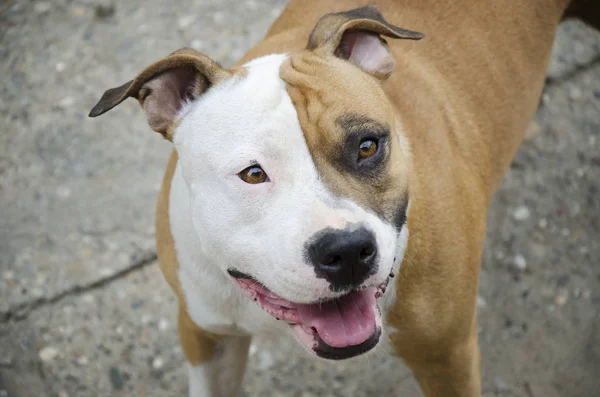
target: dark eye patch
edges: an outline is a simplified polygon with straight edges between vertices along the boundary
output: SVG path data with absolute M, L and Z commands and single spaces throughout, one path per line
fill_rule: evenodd
M 402 227 L 406 224 L 407 218 L 408 202 L 409 204 L 408 198 L 407 194 L 400 199 L 395 210 L 395 214 L 393 218 L 392 223 L 399 233 L 401 231 Z
M 366 116 L 354 114 L 348 114 L 340 117 L 336 120 L 336 124 L 344 131 L 342 141 L 338 143 L 337 150 L 333 157 L 336 165 L 340 170 L 349 172 L 360 178 L 375 178 L 383 172 L 389 150 L 389 140 L 390 132 L 387 126 Z M 375 142 L 377 146 L 376 152 L 372 155 L 366 158 L 361 158 L 360 153 L 361 143 L 366 140 L 371 140 Z

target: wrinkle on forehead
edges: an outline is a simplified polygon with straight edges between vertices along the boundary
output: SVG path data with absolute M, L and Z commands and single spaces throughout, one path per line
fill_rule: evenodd
M 369 209 L 392 224 L 399 218 L 398 213 L 405 207 L 408 200 L 408 164 L 397 136 L 397 127 L 393 108 L 386 96 L 378 80 L 352 64 L 334 57 L 323 58 L 308 51 L 290 55 L 281 65 L 280 73 L 296 111 L 308 148 L 321 179 L 328 189 L 340 197 L 352 199 L 364 208 Z M 350 170 L 343 170 L 336 166 L 336 159 L 340 156 L 339 149 L 347 137 L 347 133 L 338 121 L 346 117 L 366 117 L 378 124 L 387 126 L 391 132 L 389 143 L 390 156 L 383 172 L 378 178 L 369 180 L 361 178 Z
M 307 143 L 314 157 L 322 152 L 325 157 L 332 157 L 340 140 L 340 129 L 337 121 L 349 115 L 364 116 L 382 125 L 392 126 L 395 122 L 392 109 L 377 79 L 350 63 L 334 57 L 324 59 L 307 51 L 291 55 L 281 65 L 280 74 L 296 110 Z

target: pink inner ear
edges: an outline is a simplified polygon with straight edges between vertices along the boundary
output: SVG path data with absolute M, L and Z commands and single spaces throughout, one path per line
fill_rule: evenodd
M 344 55 L 352 62 L 364 70 L 370 73 L 381 74 L 385 75 L 391 73 L 395 66 L 395 60 L 387 48 L 382 42 L 379 35 L 363 31 L 348 31 L 343 36 L 340 46 Z
M 149 94 L 144 98 L 143 107 L 150 125 L 154 130 L 162 133 L 166 132 L 168 127 L 175 119 L 184 101 L 188 99 L 193 92 L 196 84 L 196 71 L 191 68 L 179 68 L 166 71 L 144 84 L 143 89 L 149 90 Z

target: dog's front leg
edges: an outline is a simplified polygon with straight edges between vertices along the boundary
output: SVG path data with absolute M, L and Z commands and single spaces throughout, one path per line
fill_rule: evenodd
M 426 365 L 418 365 L 414 366 L 414 373 L 426 397 L 436 397 L 440 396 L 451 397 L 479 397 L 481 393 L 480 370 L 480 354 L 476 337 L 466 345 L 457 347 L 449 352 L 436 363 L 420 363 Z
M 194 324 L 185 310 L 180 309 L 179 316 L 179 336 L 183 351 L 187 361 L 189 381 L 189 397 L 236 397 L 239 393 L 248 355 L 251 338 L 247 336 L 224 336 L 206 332 Z
M 250 337 L 236 336 L 227 336 L 217 342 L 214 356 L 209 360 L 199 363 L 192 363 L 188 362 L 189 392 L 189 397 L 234 397 L 238 396 L 246 364 L 248 349 L 250 342 Z
M 479 397 L 481 393 L 480 368 L 480 353 L 476 328 L 469 335 L 459 341 L 441 341 L 411 340 L 416 349 L 406 349 L 403 359 L 413 372 L 425 397 Z

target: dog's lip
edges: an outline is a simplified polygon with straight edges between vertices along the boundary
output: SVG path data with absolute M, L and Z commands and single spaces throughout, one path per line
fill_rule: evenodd
M 389 276 L 381 283 L 377 285 L 369 285 L 371 286 L 364 285 L 348 291 L 341 295 L 333 298 L 321 299 L 306 303 L 307 304 L 321 304 L 336 300 L 353 292 L 375 287 L 376 288 L 375 297 L 380 298 L 385 293 L 390 280 L 395 276 L 393 272 L 390 272 Z M 275 297 L 275 294 L 254 277 L 246 273 L 244 273 L 236 269 L 230 268 L 227 271 L 242 289 L 246 291 L 244 284 L 239 282 L 243 280 L 251 281 L 253 285 L 257 286 L 265 290 L 265 292 Z M 291 310 L 297 310 L 292 307 L 282 307 Z M 250 296 L 253 300 L 257 301 L 255 296 Z M 284 301 L 289 302 L 285 298 Z
M 237 279 L 247 279 L 254 280 L 258 282 L 255 278 L 245 273 L 241 272 L 236 269 L 231 268 L 226 271 L 234 278 Z
M 290 301 L 281 298 L 273 293 L 254 278 L 246 275 L 240 277 L 233 277 L 238 285 L 247 296 L 253 300 L 265 311 L 277 319 L 285 321 L 291 324 L 295 324 L 300 322 L 300 319 L 297 310 Z
M 376 286 L 367 286 L 352 290 L 336 298 L 318 300 L 313 303 L 300 303 L 292 302 L 274 293 L 250 275 L 234 270 L 229 270 L 230 274 L 245 294 L 254 301 L 265 311 L 277 319 L 288 323 L 301 343 L 321 357 L 331 359 L 342 359 L 352 357 L 363 353 L 374 347 L 379 341 L 381 322 L 381 315 L 377 301 L 385 292 L 386 287 L 393 273 L 383 282 Z

